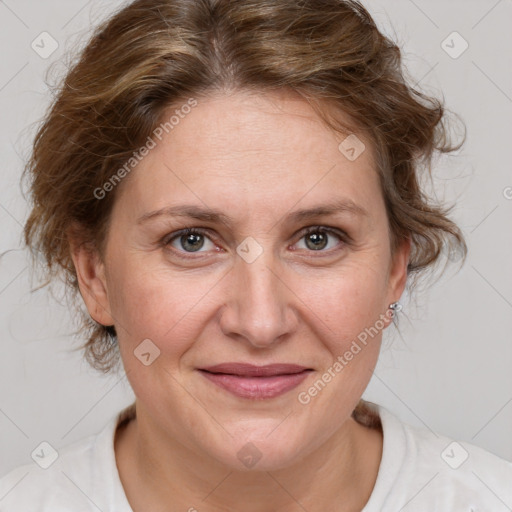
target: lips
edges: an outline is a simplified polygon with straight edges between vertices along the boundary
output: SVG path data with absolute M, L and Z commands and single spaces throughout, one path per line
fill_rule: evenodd
M 200 369 L 210 373 L 234 375 L 242 377 L 267 377 L 279 375 L 290 375 L 299 373 L 311 369 L 306 367 L 294 364 L 287 364 L 281 363 L 262 366 L 257 366 L 245 363 L 224 363 Z
M 293 389 L 306 379 L 313 370 L 306 367 L 294 364 L 275 364 L 259 366 L 243 363 L 224 363 L 217 365 L 199 369 L 200 373 L 205 377 L 207 381 L 240 398 L 251 399 L 270 399 L 283 394 Z

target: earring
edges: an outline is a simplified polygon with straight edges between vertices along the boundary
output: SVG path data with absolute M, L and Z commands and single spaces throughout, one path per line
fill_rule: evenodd
M 389 305 L 389 307 L 394 313 L 401 311 L 403 307 L 401 303 L 398 301 L 395 302 Z

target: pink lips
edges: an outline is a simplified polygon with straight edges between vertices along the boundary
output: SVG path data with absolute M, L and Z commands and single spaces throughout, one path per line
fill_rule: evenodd
M 239 397 L 257 399 L 262 399 L 276 397 L 298 386 L 309 374 L 312 370 L 303 366 L 292 364 L 274 364 L 263 366 L 256 366 L 244 363 L 224 363 L 217 365 L 200 369 L 201 373 L 213 383 Z

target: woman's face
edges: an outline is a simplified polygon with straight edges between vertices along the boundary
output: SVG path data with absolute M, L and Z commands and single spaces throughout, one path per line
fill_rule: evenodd
M 104 268 L 99 264 L 98 278 L 107 292 L 85 296 L 95 320 L 116 326 L 123 363 L 138 401 L 138 413 L 148 425 L 201 455 L 242 470 L 246 456 L 261 457 L 256 468 L 270 470 L 288 466 L 319 447 L 344 425 L 369 382 L 378 357 L 383 327 L 389 324 L 388 305 L 399 298 L 404 288 L 408 250 L 404 245 L 392 260 L 386 212 L 369 143 L 351 138 L 333 133 L 320 120 L 308 104 L 294 95 L 278 94 L 256 96 L 241 92 L 201 99 L 146 156 L 122 184 L 112 214 Z M 310 370 L 297 377 L 218 377 L 214 383 L 202 369 L 227 362 L 240 362 L 260 366 L 278 363 L 300 365 Z M 201 234 L 175 236 L 183 228 L 201 228 Z M 310 210 L 329 208 L 338 205 L 334 213 L 298 214 Z M 200 218 L 175 213 L 186 207 L 202 213 Z M 173 208 L 173 215 L 147 213 Z M 216 384 L 226 381 L 233 391 Z M 206 212 L 217 211 L 222 220 Z M 303 229 L 316 226 L 309 235 Z

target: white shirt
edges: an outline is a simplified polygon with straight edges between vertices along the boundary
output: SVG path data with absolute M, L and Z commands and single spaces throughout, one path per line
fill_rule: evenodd
M 403 423 L 387 409 L 377 405 L 383 428 L 383 452 L 376 483 L 370 498 L 362 512 L 511 512 L 512 508 L 512 463 L 496 456 L 474 445 L 463 442 L 458 443 L 447 437 L 439 436 L 428 430 Z M 0 512 L 133 512 L 127 500 L 117 469 L 113 442 L 117 425 L 126 409 L 119 413 L 98 433 L 60 449 L 57 459 L 46 470 L 34 463 L 18 467 L 0 479 Z M 51 461 L 51 448 L 43 446 L 36 456 L 42 465 Z

